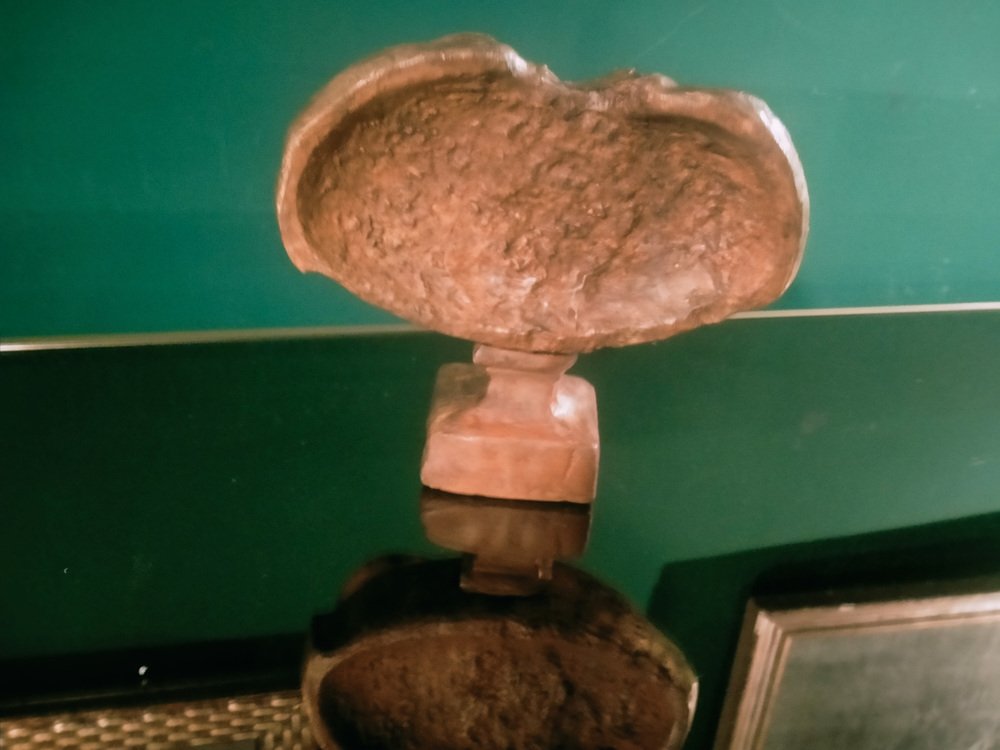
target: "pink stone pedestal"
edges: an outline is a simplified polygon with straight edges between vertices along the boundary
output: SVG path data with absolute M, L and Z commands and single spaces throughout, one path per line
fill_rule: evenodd
M 480 345 L 474 350 L 473 364 L 448 364 L 439 371 L 428 422 L 427 438 L 420 477 L 425 486 L 456 494 L 520 500 L 590 502 L 595 497 L 599 452 L 596 400 L 593 387 L 583 379 L 563 374 L 575 362 L 576 356 L 519 352 Z

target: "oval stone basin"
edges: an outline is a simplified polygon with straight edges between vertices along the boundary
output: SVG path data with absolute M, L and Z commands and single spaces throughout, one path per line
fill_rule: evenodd
M 300 269 L 326 274 L 363 299 L 423 327 L 501 348 L 568 353 L 656 340 L 769 303 L 784 291 L 797 271 L 808 227 L 808 200 L 802 170 L 786 130 L 762 101 L 740 92 L 683 88 L 663 76 L 622 73 L 588 84 L 570 85 L 486 36 L 460 35 L 429 44 L 397 47 L 350 68 L 332 80 L 294 124 L 288 138 L 276 199 L 286 251 Z
M 696 697 L 696 679 L 678 649 L 611 589 L 578 570 L 557 564 L 549 587 L 531 597 L 504 597 L 470 594 L 459 589 L 460 561 L 454 560 L 379 563 L 357 581 L 333 613 L 316 619 L 303 682 L 303 697 L 315 738 L 325 750 L 444 750 L 475 747 L 481 750 L 543 750 L 550 748 L 645 750 L 680 748 L 688 730 Z

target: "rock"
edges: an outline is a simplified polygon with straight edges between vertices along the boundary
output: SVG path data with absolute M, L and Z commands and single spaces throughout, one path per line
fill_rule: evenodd
M 544 750 L 548 748 L 647 750 L 680 748 L 688 729 L 696 695 L 696 679 L 677 648 L 611 589 L 574 568 L 556 565 L 550 585 L 537 596 L 519 598 L 466 594 L 458 588 L 458 560 L 376 563 L 369 577 L 361 576 L 333 614 L 316 619 L 303 684 L 304 701 L 317 742 L 325 749 L 408 750 L 450 750 L 455 747 L 482 750 Z
M 429 329 L 507 349 L 569 353 L 660 339 L 775 300 L 789 284 L 799 264 L 808 222 L 808 202 L 802 170 L 786 130 L 762 101 L 740 92 L 681 88 L 665 77 L 622 74 L 587 85 L 567 84 L 488 37 L 461 34 L 431 44 L 397 47 L 352 67 L 332 80 L 294 124 L 289 135 L 278 188 L 279 223 L 288 254 L 300 269 L 328 274 L 363 299 Z
M 503 350 L 481 345 L 474 349 L 473 364 L 448 364 L 439 369 L 427 424 L 427 437 L 421 464 L 421 483 L 451 493 L 511 499 L 585 503 L 594 500 L 600 455 L 596 398 L 593 386 L 582 378 L 564 374 L 576 359 L 575 355 L 555 355 Z

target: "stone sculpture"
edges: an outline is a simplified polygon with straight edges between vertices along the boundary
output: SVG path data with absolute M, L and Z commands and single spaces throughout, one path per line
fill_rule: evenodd
M 465 555 L 465 563 L 403 563 L 365 574 L 330 617 L 317 620 L 303 689 L 319 744 L 330 749 L 353 743 L 375 748 L 679 747 L 690 723 L 697 683 L 680 653 L 603 585 L 553 561 L 576 557 L 584 550 L 597 483 L 599 447 L 595 393 L 587 381 L 565 374 L 580 352 L 658 340 L 771 302 L 785 290 L 797 271 L 808 230 L 808 201 L 802 169 L 787 132 L 762 101 L 741 92 L 683 87 L 662 76 L 622 72 L 585 84 L 569 84 L 484 35 L 457 35 L 428 44 L 398 46 L 347 69 L 324 88 L 291 127 L 279 179 L 277 205 L 281 235 L 291 260 L 302 270 L 325 273 L 368 302 L 424 327 L 476 342 L 472 363 L 443 366 L 433 395 L 422 467 L 422 519 L 429 539 Z
M 788 133 L 763 102 L 742 92 L 682 88 L 663 76 L 622 73 L 588 84 L 563 84 L 544 67 L 525 62 L 511 49 L 481 35 L 458 35 L 431 44 L 397 47 L 352 67 L 329 84 L 291 127 L 278 189 L 279 220 L 286 249 L 299 269 L 327 274 L 365 300 L 427 328 L 500 348 L 537 352 L 575 353 L 660 339 L 772 301 L 782 293 L 795 274 L 804 244 L 808 215 L 805 181 Z

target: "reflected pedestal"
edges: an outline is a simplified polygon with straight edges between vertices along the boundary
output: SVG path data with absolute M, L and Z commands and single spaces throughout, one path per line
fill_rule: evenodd
M 442 547 L 465 554 L 460 582 L 463 590 L 485 594 L 526 596 L 536 593 L 552 578 L 553 562 L 560 560 L 572 560 L 582 555 L 586 547 L 591 521 L 591 504 L 535 502 L 458 495 L 425 488 L 421 493 L 420 516 L 427 539 Z

